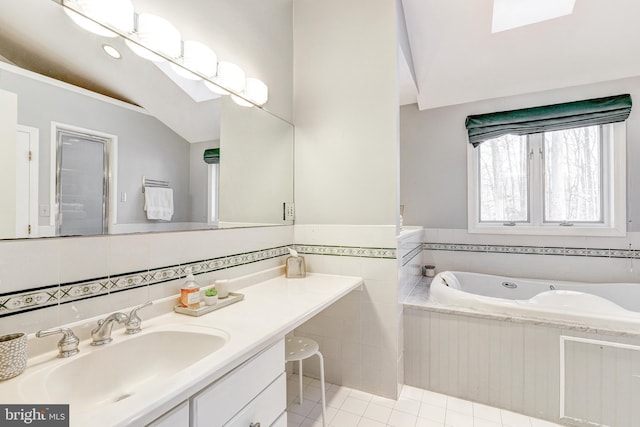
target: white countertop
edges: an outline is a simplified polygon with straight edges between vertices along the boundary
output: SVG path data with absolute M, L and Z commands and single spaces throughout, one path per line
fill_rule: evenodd
M 362 278 L 315 274 L 309 274 L 305 279 L 287 279 L 282 276 L 244 288 L 240 292 L 245 295 L 244 300 L 200 317 L 194 317 L 171 312 L 142 322 L 143 331 L 178 324 L 199 325 L 218 328 L 228 333 L 230 338 L 224 347 L 170 377 L 157 380 L 152 387 L 146 387 L 126 399 L 109 405 L 84 411 L 74 411 L 73 402 L 47 401 L 29 401 L 29 397 L 20 392 L 20 379 L 30 371 L 49 364 L 53 367 L 68 360 L 55 358 L 57 351 L 52 351 L 30 361 L 26 371 L 22 375 L 0 383 L 0 402 L 7 404 L 16 403 L 31 404 L 54 403 L 69 403 L 71 427 L 145 425 L 270 345 L 348 293 L 362 285 Z M 120 339 L 135 339 L 135 336 L 127 336 L 120 330 L 113 333 L 114 342 Z M 85 340 L 80 345 L 81 352 L 97 351 Z M 142 354 L 140 358 L 151 358 L 154 354 Z

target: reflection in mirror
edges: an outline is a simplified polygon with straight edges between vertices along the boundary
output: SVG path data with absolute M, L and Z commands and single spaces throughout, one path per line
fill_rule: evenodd
M 33 63 L 35 70 L 75 67 L 86 72 L 92 66 L 81 62 L 95 59 L 96 73 L 116 73 L 119 86 L 100 90 L 120 99 L 115 100 L 0 62 L 0 137 L 9 143 L 0 147 L 0 191 L 4 206 L 0 216 L 0 238 L 14 238 L 98 234 L 98 228 L 67 228 L 68 222 L 74 218 L 86 223 L 90 218 L 103 223 L 103 232 L 122 233 L 283 224 L 283 203 L 293 200 L 293 130 L 290 124 L 259 108 L 245 108 L 203 89 L 204 83 L 181 76 L 166 63 L 159 66 L 130 54 L 121 39 L 109 39 L 109 43 L 123 54 L 118 62 L 92 51 L 106 40 L 77 28 L 65 15 L 60 5 L 40 0 L 25 0 L 20 4 L 3 4 L 0 16 L 0 59 L 24 65 Z M 143 177 L 167 183 L 173 193 L 170 219 L 150 219 L 143 191 Z M 150 92 L 167 100 L 154 105 L 154 113 L 126 102 L 141 86 L 146 86 L 146 97 Z M 203 157 L 205 150 L 219 149 L 219 163 L 208 164 Z M 89 193 L 95 206 L 91 209 L 82 195 L 91 180 L 97 185 Z M 67 164 L 82 149 L 88 148 L 94 155 L 86 157 L 86 149 L 75 165 Z

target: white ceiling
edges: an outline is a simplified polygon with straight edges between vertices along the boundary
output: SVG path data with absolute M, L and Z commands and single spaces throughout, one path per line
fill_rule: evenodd
M 402 0 L 417 83 L 417 102 L 420 110 L 487 99 L 579 85 L 640 75 L 640 2 L 636 0 L 577 0 L 572 14 L 539 23 L 491 34 L 493 0 Z M 410 102 L 410 97 L 401 102 Z
M 417 103 L 420 109 L 425 109 L 640 75 L 640 25 L 636 22 L 640 16 L 640 0 L 577 0 L 573 14 L 546 21 L 491 34 L 493 0 L 401 0 L 404 9 L 406 37 L 400 37 L 399 66 L 401 104 Z M 142 106 L 190 142 L 217 139 L 220 124 L 214 118 L 219 110 L 219 101 L 196 102 L 176 85 L 166 84 L 167 78 L 156 66 L 135 56 L 118 40 L 109 39 L 125 56 L 117 62 L 106 56 L 99 48 L 105 39 L 92 35 L 72 24 L 59 5 L 49 0 L 2 1 L 0 8 L 0 56 L 23 67 Z M 221 30 L 201 18 L 195 26 L 194 14 L 210 13 L 224 3 L 207 0 L 189 0 L 190 8 L 184 2 L 148 0 L 135 0 L 136 9 L 166 15 L 187 37 L 213 44 L 223 38 Z M 223 12 L 234 14 L 232 1 Z M 264 3 L 262 13 L 268 13 L 268 4 Z M 228 37 L 220 45 L 232 45 Z M 233 53 L 224 51 L 222 57 Z

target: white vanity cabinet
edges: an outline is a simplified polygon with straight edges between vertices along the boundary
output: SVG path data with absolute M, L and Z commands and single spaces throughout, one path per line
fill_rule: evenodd
M 191 427 L 209 427 L 213 426 L 246 427 L 253 426 L 268 427 L 277 422 L 281 425 L 283 416 L 286 426 L 286 388 L 284 339 L 275 344 L 232 371 L 191 398 L 190 402 L 191 422 Z
M 185 401 L 176 407 L 148 425 L 147 427 L 189 427 L 189 401 Z

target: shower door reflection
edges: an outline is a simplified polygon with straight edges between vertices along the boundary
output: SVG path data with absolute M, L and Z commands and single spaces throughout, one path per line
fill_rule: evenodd
M 57 189 L 56 194 L 57 214 L 57 235 L 61 236 L 80 235 L 92 235 L 103 234 L 107 232 L 108 192 L 108 139 L 86 134 L 78 133 L 58 128 L 57 135 Z

